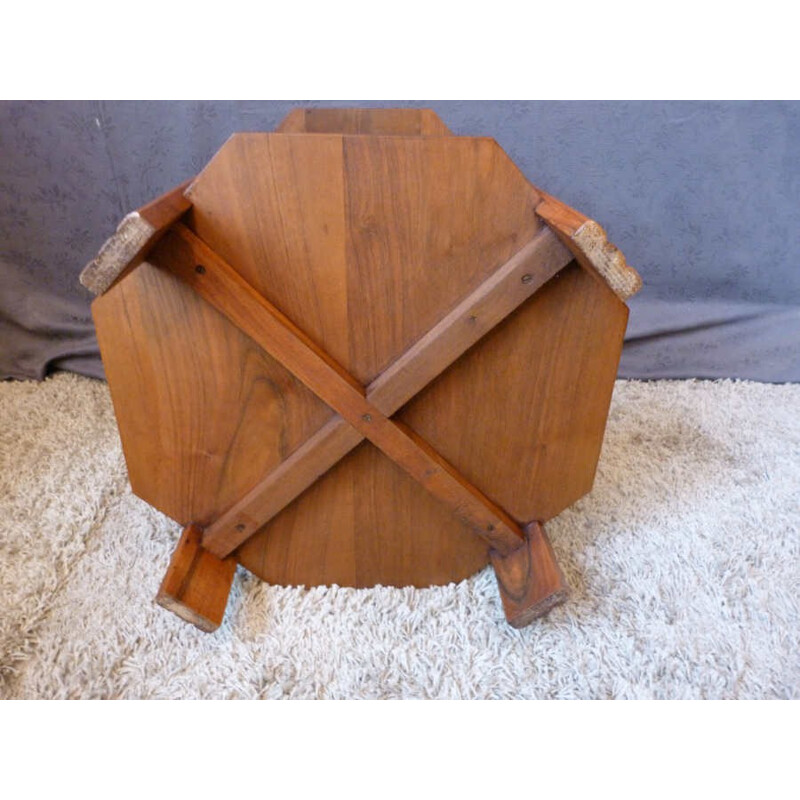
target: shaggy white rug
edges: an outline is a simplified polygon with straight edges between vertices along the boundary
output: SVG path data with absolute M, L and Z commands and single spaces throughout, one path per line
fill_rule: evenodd
M 106 384 L 62 373 L 41 383 L 0 383 L 0 697 L 26 698 L 800 698 L 800 385 L 768 385 L 744 382 L 618 382 L 594 491 L 547 526 L 573 593 L 569 603 L 519 632 L 505 625 L 493 577 L 489 569 L 457 585 L 428 589 L 283 588 L 266 585 L 239 570 L 224 625 L 213 635 L 201 634 L 152 602 L 179 533 L 179 527 L 130 493 Z

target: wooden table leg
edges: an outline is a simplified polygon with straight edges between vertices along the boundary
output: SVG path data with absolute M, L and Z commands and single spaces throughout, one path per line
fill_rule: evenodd
M 184 529 L 156 598 L 158 604 L 206 632 L 214 632 L 222 622 L 236 568 L 236 561 L 232 556 L 221 560 L 201 547 L 202 529 L 195 525 L 189 525 Z
M 540 522 L 533 522 L 525 527 L 525 541 L 516 551 L 504 556 L 494 550 L 490 551 L 490 559 L 494 568 L 506 618 L 509 624 L 520 629 L 567 600 L 569 589 L 555 558 L 551 544 Z

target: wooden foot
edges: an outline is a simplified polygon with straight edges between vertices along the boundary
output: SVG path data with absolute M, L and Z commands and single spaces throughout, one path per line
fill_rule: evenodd
M 156 598 L 158 604 L 206 632 L 214 632 L 222 622 L 236 567 L 236 560 L 232 557 L 220 559 L 201 547 L 202 528 L 190 524 L 183 532 Z
M 506 618 L 510 625 L 517 628 L 524 627 L 566 600 L 569 590 L 542 525 L 536 521 L 525 527 L 526 540 L 518 549 L 504 557 L 493 549 L 490 553 L 490 559 L 494 568 Z

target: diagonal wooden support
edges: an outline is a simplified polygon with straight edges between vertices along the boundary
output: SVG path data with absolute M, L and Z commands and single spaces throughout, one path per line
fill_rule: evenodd
M 266 579 L 287 583 L 434 583 L 471 572 L 486 561 L 486 548 L 458 534 L 458 525 L 393 467 L 400 466 L 487 542 L 508 621 L 522 626 L 565 598 L 565 585 L 540 523 L 556 514 L 591 486 L 627 310 L 623 302 L 641 283 L 600 226 L 528 184 L 491 140 L 453 137 L 437 117 L 426 111 L 342 109 L 291 113 L 280 130 L 328 135 L 253 135 L 232 137 L 197 179 L 187 200 L 181 187 L 128 217 L 81 278 L 96 293 L 114 289 L 96 308 L 131 472 L 144 498 L 181 522 L 201 521 L 186 528 L 158 600 L 208 630 L 221 619 L 236 560 Z M 547 280 L 536 247 L 549 242 L 567 270 L 520 313 L 451 370 L 446 367 Z M 497 272 L 365 388 L 381 363 L 396 355 L 398 336 L 407 343 L 456 301 L 465 284 L 488 267 Z M 369 448 L 352 454 L 317 488 L 319 502 L 295 498 L 366 437 L 390 459 L 391 464 Z M 190 226 L 237 267 L 228 274 L 178 223 L 194 202 Z M 505 266 L 487 259 L 530 237 L 536 237 Z M 289 503 L 292 507 L 242 551 L 235 548 Z M 501 361 L 505 394 L 496 405 L 498 384 L 484 379 Z M 266 316 L 261 291 L 306 328 L 300 331 L 273 306 Z M 172 261 L 176 242 L 192 251 L 186 266 Z M 311 436 L 303 410 L 329 422 Z M 476 438 L 463 436 L 463 413 L 475 417 Z M 424 395 L 399 413 L 413 431 L 391 417 L 421 389 Z M 431 441 L 465 470 L 470 482 L 438 454 Z M 380 509 L 391 509 L 391 517 L 371 537 Z M 176 264 L 184 270 L 182 286 L 171 278 Z M 268 251 L 270 268 L 265 275 L 258 255 Z M 488 490 L 508 511 L 482 494 L 472 481 Z M 195 359 L 197 339 L 207 342 L 207 351 Z M 328 414 L 299 382 L 328 404 Z M 250 303 L 231 289 L 251 289 Z M 145 259 L 153 261 L 123 281 Z M 174 228 L 161 249 L 157 240 Z M 276 447 L 284 460 L 275 470 Z
M 338 413 L 342 418 L 451 509 L 456 516 L 501 554 L 507 554 L 517 549 L 524 536 L 519 524 L 462 476 L 424 441 L 388 417 L 366 397 L 363 388 L 339 365 L 332 360 L 286 317 L 259 294 L 230 266 L 185 227 L 178 225 L 166 235 L 153 260 L 156 266 L 164 266 L 186 282 Z
M 157 266 L 162 265 L 181 278 L 337 412 L 343 422 L 372 443 L 449 508 L 463 522 L 490 545 L 490 555 L 515 581 L 497 578 L 505 609 L 521 626 L 564 600 L 567 594 L 563 578 L 541 527 L 536 524 L 537 538 L 530 537 L 530 525 L 526 530 L 445 461 L 429 444 L 401 423 L 391 420 L 347 372 L 315 345 L 302 331 L 244 281 L 238 273 L 186 228 L 178 224 L 166 237 L 151 261 Z M 399 387 L 383 380 L 373 387 L 373 395 L 401 404 Z M 424 337 L 410 351 L 433 353 L 444 352 L 434 342 L 448 342 L 448 336 L 432 339 Z M 416 359 L 404 357 L 398 360 L 399 375 Z M 524 273 L 519 282 L 526 287 L 533 281 L 531 272 Z M 493 307 L 504 294 L 490 291 Z M 555 269 L 551 262 L 538 276 Z M 423 358 L 419 366 L 433 367 Z M 564 265 L 564 254 L 560 252 L 560 264 Z M 466 321 L 476 323 L 474 315 Z M 458 319 L 463 308 L 456 309 Z M 322 474 L 317 462 L 317 475 Z
M 551 232 L 544 230 L 505 264 L 364 390 L 240 278 L 241 277 L 188 230 L 179 225 L 154 254 L 153 263 L 174 271 L 295 374 L 337 411 L 343 397 L 332 397 L 330 386 L 319 385 L 327 380 L 338 381 L 354 413 L 333 418 L 207 530 L 202 545 L 221 558 L 229 554 L 366 437 L 447 504 L 465 521 L 502 553 L 516 548 L 522 535 L 518 525 L 463 478 L 424 442 L 387 418 L 572 259 Z M 306 367 L 297 368 L 298 341 L 317 369 L 327 367 L 310 381 Z M 262 324 L 270 320 L 278 340 L 263 341 Z
M 214 632 L 222 622 L 236 568 L 236 561 L 233 557 L 219 559 L 201 547 L 202 531 L 197 525 L 189 525 L 182 534 L 156 598 L 158 604 L 206 632 Z

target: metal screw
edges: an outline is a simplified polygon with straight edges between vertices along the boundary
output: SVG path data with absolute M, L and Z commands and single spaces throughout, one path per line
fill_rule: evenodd
M 242 523 L 240 523 L 236 525 L 236 530 L 240 532 L 244 531 L 246 526 Z
M 195 266 L 195 271 L 199 274 L 205 274 L 206 270 L 204 266 L 200 265 Z
M 490 531 L 490 532 L 495 530 L 495 526 L 494 525 L 490 523 L 487 527 L 487 530 Z
M 362 419 L 366 422 L 371 422 L 372 418 L 370 414 L 366 413 L 367 414 L 362 415 Z
M 527 284 L 531 282 L 533 277 L 529 274 L 524 274 L 526 275 L 523 275 L 521 280 L 523 284 Z

